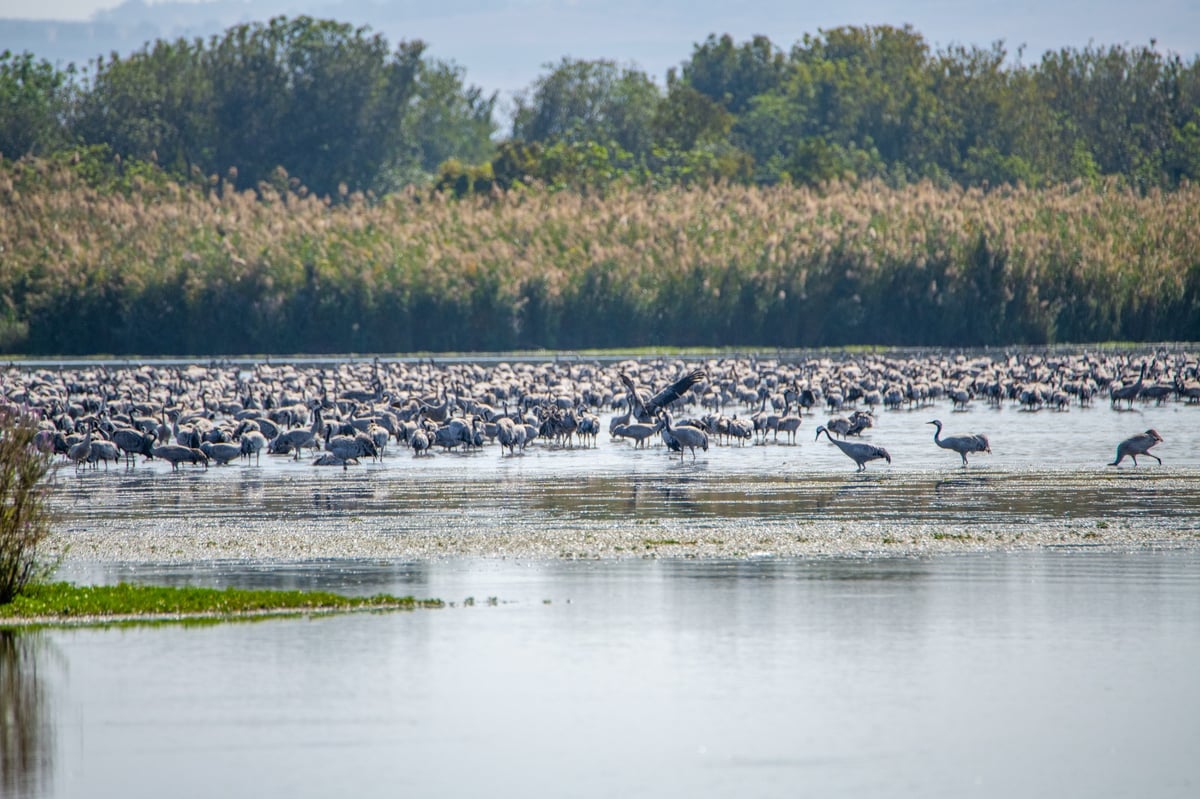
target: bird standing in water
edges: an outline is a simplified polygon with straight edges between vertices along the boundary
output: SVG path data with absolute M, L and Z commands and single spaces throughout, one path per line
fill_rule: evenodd
M 989 441 L 986 435 L 978 434 L 963 435 L 941 438 L 942 422 L 936 419 L 927 423 L 935 426 L 934 442 L 941 448 L 953 450 L 961 456 L 963 469 L 968 465 L 967 454 L 974 452 L 982 452 L 991 453 Z
M 856 471 L 865 471 L 865 465 L 868 461 L 884 458 L 890 465 L 891 461 L 890 455 L 884 448 L 865 443 L 850 442 L 834 439 L 824 426 L 819 426 L 816 431 L 816 441 L 823 431 L 826 435 L 828 440 L 839 448 L 842 452 L 855 461 L 858 467 Z

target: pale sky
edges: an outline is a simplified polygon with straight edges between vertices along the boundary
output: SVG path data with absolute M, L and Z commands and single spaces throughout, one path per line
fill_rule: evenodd
M 901 3 L 885 0 L 845 0 L 835 3 L 784 2 L 745 0 L 739 3 L 699 2 L 693 22 L 710 32 L 732 30 L 741 18 L 782 45 L 791 41 L 766 29 L 777 18 L 785 28 L 795 19 L 812 20 L 803 32 L 845 24 L 892 24 L 906 20 L 931 43 L 943 45 L 953 42 L 982 45 L 1001 38 L 1014 48 L 1022 42 L 1037 42 L 1036 50 L 1057 31 L 1063 46 L 1082 46 L 1091 41 L 1102 44 L 1145 44 L 1153 37 L 1172 50 L 1188 55 L 1200 52 L 1200 1 L 1192 0 L 913 0 Z M 0 18 L 87 20 L 98 11 L 116 8 L 126 0 L 0 0 Z M 506 5 L 547 8 L 584 5 L 604 5 L 586 0 L 515 0 Z M 333 14 L 317 14 L 336 18 L 338 0 L 296 0 L 295 5 L 335 10 Z M 248 16 L 254 18 L 255 2 L 246 0 Z M 657 3 L 646 3 L 643 11 L 653 16 Z M 385 0 L 373 0 L 381 8 L 392 4 Z M 162 0 L 140 0 L 149 5 L 157 5 Z M 175 0 L 201 4 L 204 0 Z M 442 3 L 430 0 L 432 10 Z M 467 5 L 505 5 L 475 2 Z M 705 19 L 714 15 L 725 19 Z
M 393 41 L 423 39 L 431 57 L 454 61 L 466 69 L 468 81 L 507 93 L 527 86 L 547 65 L 563 58 L 610 59 L 638 67 L 658 81 L 692 54 L 693 46 L 712 34 L 729 33 L 737 42 L 762 33 L 784 51 L 806 36 L 841 26 L 911 25 L 933 50 L 956 45 L 987 47 L 1000 40 L 1013 60 L 1023 45 L 1022 63 L 1037 63 L 1046 50 L 1117 45 L 1137 48 L 1155 41 L 1158 51 L 1179 53 L 1187 62 L 1200 55 L 1200 0 L 864 0 L 811 1 L 798 0 L 424 0 L 227 0 L 214 8 L 223 25 L 303 13 L 369 27 Z M 157 0 L 0 0 L 0 50 L 6 46 L 6 20 L 90 20 L 96 12 L 124 6 L 118 13 L 124 24 L 140 19 L 141 5 L 158 6 Z M 116 44 L 88 45 L 84 51 L 52 56 L 81 62 Z M 159 27 L 185 15 L 148 13 Z M 211 17 L 202 7 L 186 15 L 193 22 Z M 143 43 L 138 38 L 120 44 L 128 52 Z M 15 38 L 17 29 L 9 22 L 8 38 Z
M 85 20 L 98 10 L 115 8 L 124 0 L 39 0 L 35 3 L 28 0 L 0 0 L 0 17 L 13 18 L 55 19 L 70 20 Z

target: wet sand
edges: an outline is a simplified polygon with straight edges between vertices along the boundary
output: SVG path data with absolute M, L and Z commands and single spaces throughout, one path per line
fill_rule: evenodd
M 664 472 L 554 477 L 485 474 L 496 465 L 487 457 L 459 459 L 459 474 L 414 477 L 387 465 L 346 473 L 297 466 L 269 477 L 248 468 L 172 475 L 139 469 L 123 475 L 87 475 L 57 497 L 60 522 L 50 544 L 69 560 L 113 562 L 293 561 L 339 559 L 421 560 L 466 557 L 522 559 L 723 558 L 922 555 L 945 552 L 1013 551 L 1047 547 L 1132 548 L 1200 548 L 1200 475 L 1192 470 L 1033 472 L 978 471 L 967 474 L 936 471 L 784 476 L 724 472 L 657 459 Z

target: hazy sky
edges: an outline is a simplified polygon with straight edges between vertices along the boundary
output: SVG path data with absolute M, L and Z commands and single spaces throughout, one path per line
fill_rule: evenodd
M 739 42 L 761 32 L 777 46 L 786 49 L 806 35 L 844 25 L 911 25 L 933 49 L 956 45 L 987 47 L 1001 40 L 1012 58 L 1024 44 L 1023 63 L 1036 63 L 1045 51 L 1099 45 L 1142 46 L 1156 40 L 1158 50 L 1176 52 L 1190 60 L 1200 54 L 1200 0 L 909 0 L 900 4 L 894 0 L 740 0 L 372 0 L 246 0 L 244 7 L 228 0 L 222 6 L 222 19 L 234 12 L 242 21 L 263 20 L 276 13 L 311 15 L 371 26 L 394 43 L 402 39 L 423 39 L 431 57 L 454 61 L 466 68 L 468 80 L 506 93 L 526 86 L 546 65 L 564 58 L 606 58 L 637 66 L 657 81 L 691 55 L 693 46 L 712 33 L 729 33 Z M 119 0 L 0 0 L 0 19 L 89 19 L 98 11 L 123 5 Z M 126 23 L 136 4 L 117 12 Z
M 41 0 L 35 3 L 24 0 L 0 0 L 0 16 L 45 19 L 86 20 L 97 10 L 113 8 L 121 4 L 122 0 Z
M 808 32 L 833 25 L 909 21 L 930 40 L 943 45 L 950 40 L 984 44 L 996 38 L 1042 42 L 1052 36 L 1072 38 L 1070 42 L 1143 43 L 1152 37 L 1172 43 L 1169 48 L 1190 54 L 1200 49 L 1200 3 L 1195 0 L 912 0 L 902 3 L 885 0 L 840 0 L 836 2 L 782 2 L 778 0 L 702 1 L 691 3 L 644 3 L 644 10 L 650 13 L 659 6 L 683 6 L 684 14 L 674 22 L 714 30 L 716 16 L 724 23 L 744 22 L 765 29 L 775 20 L 790 28 L 797 20 L 812 20 L 814 24 L 804 26 Z M 99 10 L 116 8 L 125 0 L 0 0 L 0 17 L 85 20 Z M 503 5 L 533 9 L 606 5 L 595 0 L 513 0 L 507 3 L 476 2 L 465 4 L 477 7 Z M 296 1 L 297 6 L 336 8 L 338 0 Z M 462 4 L 430 0 L 430 9 Z M 254 2 L 247 0 L 248 16 L 253 16 Z M 380 7 L 394 5 L 386 0 L 373 0 Z M 932 30 L 944 32 L 945 37 L 931 35 Z M 157 0 L 142 0 L 154 6 Z

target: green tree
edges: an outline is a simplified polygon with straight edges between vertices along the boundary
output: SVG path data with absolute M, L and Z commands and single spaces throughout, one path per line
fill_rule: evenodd
M 203 42 L 180 39 L 174 42 L 159 41 L 123 59 L 115 55 L 109 60 L 94 62 L 95 74 L 81 99 L 75 129 L 81 141 L 90 145 L 105 146 L 125 158 L 157 162 L 186 176 L 195 168 L 212 171 L 213 167 L 215 129 L 212 117 L 213 89 L 211 81 L 202 66 Z
M 12 159 L 28 155 L 46 155 L 66 146 L 70 138 L 68 122 L 73 96 L 74 65 L 59 71 L 47 60 L 36 60 L 32 53 L 15 54 L 6 49 L 0 55 L 0 155 Z
M 566 59 L 536 80 L 531 90 L 516 96 L 513 123 L 513 137 L 526 142 L 584 144 L 592 142 L 606 146 L 611 143 L 637 157 L 645 155 L 653 146 L 653 123 L 662 92 L 645 73 L 631 68 L 622 68 L 609 59 L 592 61 Z
M 1051 170 L 1056 159 L 1049 151 L 1057 146 L 1055 122 L 1044 103 L 1038 98 L 1029 70 L 1008 68 L 1008 53 L 1001 42 L 996 42 L 989 49 L 954 47 L 938 54 L 930 66 L 933 75 L 932 92 L 937 99 L 941 115 L 937 163 L 953 178 L 968 185 L 1015 183 L 1037 185 Z
M 758 35 L 738 46 L 727 33 L 720 37 L 711 34 L 703 44 L 696 45 L 691 58 L 682 67 L 682 82 L 716 102 L 733 114 L 741 114 L 749 108 L 754 98 L 777 89 L 787 75 L 786 58 L 766 36 Z
M 413 150 L 413 164 L 421 175 L 433 175 L 442 163 L 450 159 L 468 163 L 478 163 L 490 159 L 496 148 L 491 138 L 496 129 L 493 115 L 497 97 L 495 93 L 486 96 L 479 87 L 464 85 L 465 73 L 461 67 L 440 61 L 421 62 L 417 73 L 415 94 L 406 128 Z
M 924 39 L 910 28 L 880 27 L 843 27 L 824 32 L 822 37 L 807 37 L 792 53 L 792 60 L 797 66 L 808 67 L 797 74 L 812 84 L 794 92 L 811 99 L 810 114 L 813 133 L 824 137 L 832 144 L 878 150 L 884 162 L 917 166 L 927 157 L 934 131 L 929 51 Z
M 214 167 L 235 167 L 238 187 L 254 187 L 280 166 L 317 194 L 335 196 L 343 185 L 351 190 L 379 188 L 375 182 L 414 151 L 404 139 L 407 109 L 414 98 L 423 42 L 401 43 L 391 55 L 384 37 L 344 24 L 301 17 L 291 20 L 276 17 L 267 24 L 239 25 L 211 44 L 205 66 L 213 82 L 215 137 Z
M 1173 171 L 1170 160 L 1180 140 L 1179 133 L 1196 115 L 1194 80 L 1195 65 L 1187 69 L 1177 57 L 1166 59 L 1155 50 L 1151 47 L 1090 47 L 1080 50 L 1065 49 L 1044 54 L 1036 74 L 1041 97 L 1072 144 L 1060 156 L 1068 161 L 1060 167 L 1060 177 L 1076 177 L 1082 148 L 1100 175 L 1124 175 L 1142 188 L 1170 181 Z
M 653 120 L 654 140 L 658 143 L 686 150 L 727 140 L 735 117 L 724 109 L 722 105 L 677 78 L 672 71 L 668 78 L 668 90 L 666 96 L 657 106 Z

